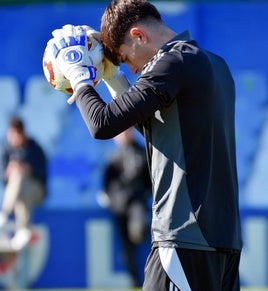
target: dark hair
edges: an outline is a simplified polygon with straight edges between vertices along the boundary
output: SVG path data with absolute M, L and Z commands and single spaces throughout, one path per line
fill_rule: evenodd
M 24 132 L 24 124 L 22 120 L 18 117 L 17 116 L 13 116 L 10 120 L 9 125 L 9 127 L 15 129 L 19 132 Z
M 153 19 L 158 21 L 162 21 L 161 16 L 155 6 L 144 0 L 115 0 L 110 4 L 108 5 L 102 17 L 101 22 L 101 41 L 104 47 L 104 53 L 106 57 L 116 65 L 120 64 L 119 63 L 118 52 L 119 47 L 124 41 L 125 36 L 127 31 L 136 23 L 140 22 L 144 20 Z

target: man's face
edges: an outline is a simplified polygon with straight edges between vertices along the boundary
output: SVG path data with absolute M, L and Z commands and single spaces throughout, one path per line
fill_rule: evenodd
M 144 43 L 139 37 L 133 36 L 135 37 L 128 38 L 119 48 L 120 62 L 124 63 L 129 67 L 133 74 L 137 74 L 137 73 L 141 72 L 145 64 L 147 64 L 154 54 L 151 50 L 147 43 Z
M 11 128 L 8 129 L 7 134 L 7 139 L 10 145 L 16 148 L 18 148 L 22 146 L 25 140 L 25 137 L 23 133 L 11 127 Z

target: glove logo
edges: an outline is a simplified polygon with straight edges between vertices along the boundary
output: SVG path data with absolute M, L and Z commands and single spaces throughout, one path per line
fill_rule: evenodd
M 80 51 L 76 50 L 69 50 L 69 52 L 68 50 L 64 56 L 64 60 L 69 63 L 72 64 L 79 62 L 82 58 L 82 53 Z

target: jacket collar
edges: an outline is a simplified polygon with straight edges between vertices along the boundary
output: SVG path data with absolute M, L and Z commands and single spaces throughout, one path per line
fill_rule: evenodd
M 166 51 L 169 47 L 173 45 L 174 42 L 183 41 L 189 41 L 193 40 L 189 31 L 187 30 L 186 30 L 181 33 L 177 35 L 166 43 L 160 50 L 160 52 L 162 51 Z

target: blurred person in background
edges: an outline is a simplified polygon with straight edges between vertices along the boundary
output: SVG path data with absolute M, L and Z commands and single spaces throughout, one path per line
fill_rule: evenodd
M 152 196 L 151 183 L 146 156 L 145 148 L 138 142 L 135 136 L 133 128 L 129 128 L 114 138 L 116 148 L 110 159 L 107 163 L 104 172 L 103 180 L 104 188 L 105 205 L 109 208 L 114 217 L 116 226 L 118 230 L 122 242 L 124 259 L 128 270 L 132 280 L 133 287 L 141 286 L 142 282 L 139 278 L 137 259 L 136 247 L 142 243 L 150 233 L 149 222 L 149 204 Z
M 47 165 L 47 159 L 44 151 L 40 145 L 32 138 L 26 134 L 23 121 L 19 117 L 15 116 L 10 119 L 6 135 L 6 140 L 2 145 L 0 152 L 0 176 L 5 187 L 2 199 L 2 203 L 0 215 L 0 229 L 4 228 L 9 220 L 11 214 L 14 214 L 15 220 L 15 232 L 13 236 L 6 247 L 9 247 L 14 250 L 19 250 L 26 247 L 31 237 L 30 223 L 31 221 L 31 212 L 33 208 L 39 204 L 45 199 L 46 195 Z

